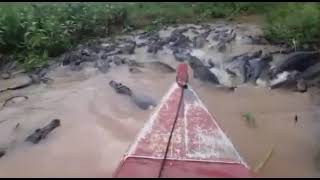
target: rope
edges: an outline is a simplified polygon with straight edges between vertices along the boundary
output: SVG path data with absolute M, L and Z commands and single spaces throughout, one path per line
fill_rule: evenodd
M 182 92 L 181 97 L 179 101 L 178 108 L 173 124 L 169 137 L 169 139 L 167 144 L 165 153 L 164 158 L 161 164 L 159 173 L 158 177 L 159 179 L 162 175 L 162 174 L 164 167 L 167 156 L 169 149 L 173 133 L 179 114 L 183 98 L 184 94 L 184 88 L 186 88 L 186 86 L 182 86 L 184 87 L 180 87 L 182 88 Z

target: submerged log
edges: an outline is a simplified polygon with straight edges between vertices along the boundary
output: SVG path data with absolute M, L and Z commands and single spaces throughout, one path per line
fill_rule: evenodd
M 24 98 L 22 99 L 26 100 L 29 98 L 26 96 L 21 96 L 17 95 L 19 96 L 13 96 L 5 100 L 5 101 L 2 106 L 3 107 L 5 107 L 7 104 L 8 103 L 14 99 L 17 98 Z
M 53 119 L 49 124 L 44 127 L 40 129 L 36 129 L 33 133 L 26 138 L 25 141 L 32 142 L 34 144 L 38 144 L 41 140 L 46 138 L 48 134 L 56 128 L 60 126 L 61 124 L 60 120 L 58 119 Z
M 0 150 L 0 158 L 4 156 L 6 153 L 6 151 L 4 150 Z
M 0 90 L 0 93 L 12 90 L 16 90 L 21 89 L 28 87 L 34 83 L 31 81 L 28 82 L 24 84 L 19 85 L 14 87 L 10 87 L 6 89 Z

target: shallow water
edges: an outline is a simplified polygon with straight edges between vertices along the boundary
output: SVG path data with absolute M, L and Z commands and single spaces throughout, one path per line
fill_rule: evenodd
M 112 80 L 120 81 L 135 91 L 151 97 L 159 102 L 175 79 L 175 73 L 164 74 L 153 69 L 141 69 L 144 73 L 136 74 L 129 73 L 127 65 L 112 68 L 110 72 L 102 74 L 90 66 L 78 72 L 71 71 L 66 67 L 59 67 L 48 75 L 55 80 L 51 85 L 36 85 L 20 90 L 0 94 L 0 102 L 13 95 L 27 95 L 30 99 L 14 104 L 10 104 L 0 110 L 0 148 L 8 148 L 7 154 L 0 159 L 0 177 L 110 177 L 125 152 L 154 109 L 142 110 L 135 106 L 127 97 L 115 93 L 108 83 Z M 271 145 L 275 145 L 274 152 L 266 166 L 259 172 L 257 176 L 270 177 L 319 177 L 320 173 L 315 168 L 313 160 L 316 153 L 319 149 L 317 141 L 320 133 L 316 131 L 320 125 L 318 106 L 311 100 L 315 99 L 307 93 L 299 93 L 282 90 L 269 90 L 265 88 L 248 85 L 241 86 L 233 92 L 201 82 L 192 78 L 192 72 L 189 68 L 191 86 L 197 93 L 208 109 L 212 113 L 250 167 L 255 167 L 266 155 Z M 216 58 L 216 62 L 223 61 L 231 56 L 244 52 L 262 49 L 267 51 L 276 47 L 244 45 L 238 39 L 228 49 L 225 53 L 219 53 L 207 47 L 195 52 L 207 58 Z M 38 128 L 44 126 L 55 118 L 61 119 L 61 126 L 49 134 L 47 138 L 36 145 L 24 142 L 24 138 Z M 156 55 L 147 54 L 145 48 L 137 48 L 135 54 L 128 57 L 140 61 L 147 61 L 158 60 L 176 67 L 177 63 L 169 50 L 164 49 Z M 257 127 L 251 129 L 241 115 L 249 111 L 254 116 Z M 259 33 L 259 29 L 256 25 L 240 24 L 239 31 L 255 33 Z M 16 80 L 0 80 L 0 87 L 12 85 Z M 298 123 L 294 122 L 294 115 L 298 116 Z M 164 36 L 170 34 L 165 31 L 160 34 Z M 18 128 L 14 128 L 18 123 L 20 124 Z

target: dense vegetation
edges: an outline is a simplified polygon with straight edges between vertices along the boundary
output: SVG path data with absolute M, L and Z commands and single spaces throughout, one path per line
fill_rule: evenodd
M 310 45 L 316 43 L 320 40 L 320 3 L 287 3 L 289 4 L 278 6 L 274 10 L 267 12 L 267 24 L 265 34 L 269 39 L 276 43 L 285 43 L 296 48 L 303 46 Z
M 100 36 L 109 35 L 111 30 L 110 25 L 122 25 L 125 14 L 123 14 L 124 11 L 120 8 L 115 8 L 107 4 L 102 5 L 77 3 L 73 3 L 71 4 L 56 4 L 50 5 L 46 4 L 38 5 L 2 5 L 0 8 L 0 47 L 2 53 L 13 53 L 18 60 L 28 69 L 46 64 L 48 57 L 55 57 L 78 43 L 85 38 L 96 36 Z
M 0 66 L 7 61 L 17 60 L 28 70 L 45 65 L 50 57 L 55 57 L 67 50 L 73 47 L 82 41 L 91 38 L 109 36 L 117 32 L 126 32 L 134 29 L 141 28 L 147 31 L 155 30 L 165 24 L 182 23 L 195 23 L 199 22 L 210 21 L 214 18 L 232 18 L 241 15 L 256 14 L 265 15 L 267 22 L 265 30 L 265 34 L 267 38 L 275 43 L 283 43 L 298 48 L 303 45 L 315 43 L 319 40 L 320 32 L 320 8 L 319 3 L 257 3 L 229 2 L 181 3 L 174 2 L 170 3 L 40 3 L 36 4 L 28 3 L 2 3 L 0 7 L 0 54 L 12 54 L 11 58 L 1 58 Z

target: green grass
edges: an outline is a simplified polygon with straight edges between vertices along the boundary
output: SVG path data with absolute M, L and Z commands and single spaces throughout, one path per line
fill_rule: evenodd
M 125 14 L 123 8 L 115 8 L 107 4 L 100 5 L 87 3 L 74 3 L 52 4 L 46 4 L 34 5 L 29 3 L 21 5 L 12 4 L 8 4 L 0 6 L 0 47 L 1 53 L 13 53 L 22 65 L 28 70 L 45 65 L 49 57 L 54 57 L 59 55 L 68 49 L 79 43 L 82 39 L 90 37 L 102 37 L 112 33 L 112 26 L 122 27 L 124 22 Z
M 319 3 L 270 3 L 266 2 L 262 3 L 246 2 L 199 2 L 195 3 L 187 2 L 183 3 L 173 2 L 150 2 L 114 3 L 97 2 L 93 3 L 35 3 L 5 3 L 1 3 L 0 10 L 0 54 L 14 54 L 14 60 L 18 60 L 23 67 L 28 70 L 32 70 L 35 68 L 45 66 L 51 57 L 55 57 L 59 55 L 80 43 L 88 39 L 100 37 L 110 36 L 120 32 L 127 32 L 133 29 L 143 29 L 147 31 L 151 31 L 156 30 L 164 25 L 180 23 L 192 23 L 212 21 L 217 18 L 232 18 L 241 15 L 257 14 L 267 17 L 267 25 L 265 28 L 265 33 L 268 39 L 276 43 L 284 43 L 289 45 L 298 47 L 305 43 L 318 42 L 320 25 L 320 8 Z
M 319 40 L 320 34 L 320 8 L 319 3 L 289 3 L 279 6 L 272 11 L 267 14 L 267 25 L 265 29 L 265 34 L 267 38 L 273 42 L 286 44 L 294 48 L 300 48 L 304 44 L 308 44 L 320 41 Z
M 250 127 L 256 127 L 255 119 L 253 115 L 251 114 L 253 113 L 247 112 L 246 112 L 242 114 L 242 116 L 249 126 Z
M 127 5 L 125 5 L 129 15 L 128 20 L 133 27 L 138 28 L 142 28 L 146 30 L 153 30 L 158 28 L 163 25 L 168 24 L 180 23 L 189 22 L 195 22 L 195 15 L 192 8 L 190 3 L 173 3 L 175 2 L 169 3 L 161 2 L 157 3 L 145 2 L 143 3 L 138 3 Z

